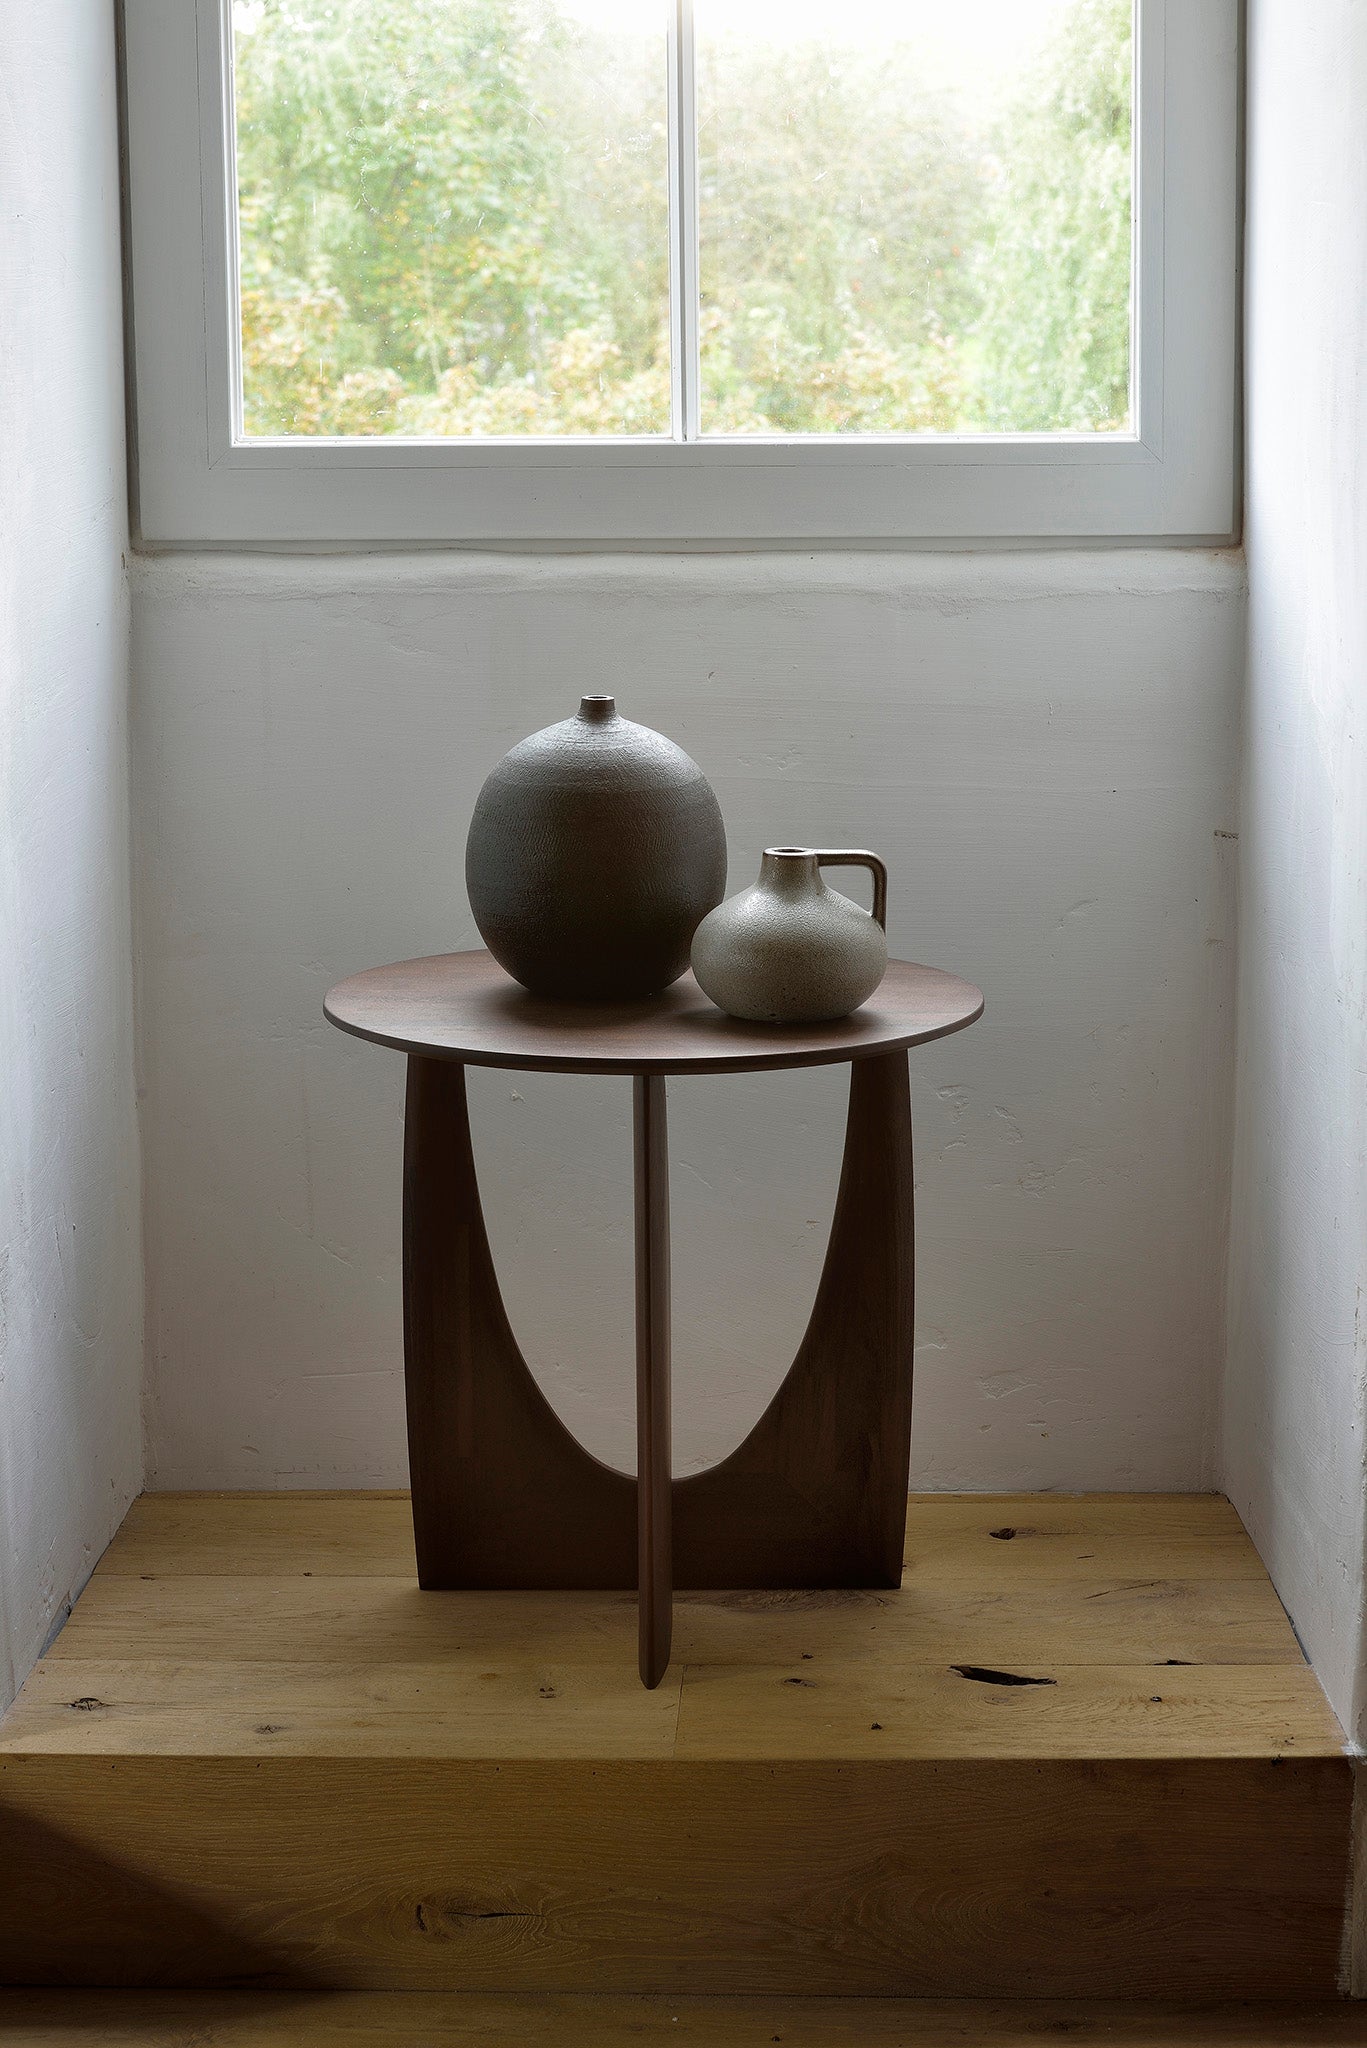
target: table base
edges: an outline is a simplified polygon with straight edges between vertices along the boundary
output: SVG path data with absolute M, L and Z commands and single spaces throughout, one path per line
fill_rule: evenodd
M 669 1661 L 671 1589 L 887 1588 L 900 1584 L 909 1474 L 913 1336 L 912 1138 L 907 1054 L 902 1050 L 852 1061 L 844 1158 L 830 1240 L 808 1328 L 786 1379 L 747 1438 L 714 1468 L 683 1478 L 669 1477 L 669 1234 L 665 1079 L 657 1073 L 634 1076 L 635 1138 L 638 1462 L 641 1483 L 592 1457 L 558 1418 L 523 1359 L 503 1305 L 481 1212 L 461 1061 L 409 1055 L 404 1168 L 404 1319 L 409 1448 L 419 1583 L 429 1589 L 640 1589 L 642 1679 L 655 1686 Z

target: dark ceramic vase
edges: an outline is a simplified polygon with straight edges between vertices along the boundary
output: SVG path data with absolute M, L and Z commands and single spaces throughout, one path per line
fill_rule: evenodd
M 510 975 L 536 994 L 589 1002 L 634 999 L 661 991 L 685 971 L 694 930 L 725 893 L 726 838 L 717 798 L 696 763 L 665 736 L 620 717 L 611 697 L 585 697 L 576 716 L 534 734 L 512 749 L 487 778 L 476 803 L 466 844 L 466 880 L 472 912 L 487 948 Z

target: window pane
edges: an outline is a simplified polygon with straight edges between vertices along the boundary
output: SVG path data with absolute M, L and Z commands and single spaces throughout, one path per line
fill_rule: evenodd
M 669 431 L 667 85 L 666 0 L 236 0 L 233 8 L 238 165 L 244 422 L 247 435 L 500 435 L 658 433 Z
M 702 424 L 710 432 L 1111 431 L 1130 426 L 1133 0 L 695 0 L 698 41 Z

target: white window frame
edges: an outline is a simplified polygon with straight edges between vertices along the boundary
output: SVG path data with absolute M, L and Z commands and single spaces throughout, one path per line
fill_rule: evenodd
M 631 546 L 869 545 L 1167 540 L 1224 543 L 1236 532 L 1239 0 L 1136 0 L 1134 432 L 1093 435 L 738 436 L 685 440 L 616 438 L 244 440 L 233 426 L 237 372 L 234 308 L 235 202 L 231 119 L 231 0 L 124 0 L 138 532 L 151 545 L 517 544 Z M 673 0 L 671 107 L 690 91 L 686 0 Z M 686 281 L 692 249 L 673 250 L 673 278 Z

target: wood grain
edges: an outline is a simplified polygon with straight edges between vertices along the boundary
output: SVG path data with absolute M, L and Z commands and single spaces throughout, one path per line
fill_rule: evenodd
M 675 1605 L 675 1658 L 688 1664 L 794 1665 L 810 1650 L 852 1665 L 892 1649 L 908 1663 L 1037 1665 L 1194 1663 L 1248 1665 L 1304 1663 L 1284 1613 L 1267 1580 L 1059 1581 L 998 1587 L 990 1579 L 870 1591 L 681 1593 Z M 459 1663 L 472 1655 L 524 1656 L 529 1643 L 548 1661 L 617 1657 L 634 1666 L 635 1600 L 631 1594 L 421 1593 L 411 1582 L 370 1577 L 146 1579 L 96 1574 L 49 1654 L 52 1659 L 218 1659 L 227 1643 L 242 1661 Z
M 525 1647 L 518 1658 L 440 1664 L 192 1662 L 43 1660 L 0 1730 L 0 1754 L 317 1756 L 667 1759 L 674 1754 L 682 1671 L 678 1666 L 647 1701 L 629 1666 L 538 1659 Z
M 784 1666 L 672 1667 L 667 1683 L 644 1702 L 629 1666 L 534 1660 L 524 1649 L 516 1658 L 440 1664 L 344 1664 L 44 1660 L 0 1733 L 0 1754 L 284 1756 L 754 1760 L 1000 1758 L 1031 1760 L 1339 1756 L 1345 1742 L 1312 1672 L 1301 1666 L 1054 1666 L 1051 1685 L 1001 1686 L 968 1678 L 949 1666 L 908 1665 L 893 1655 L 854 1668 L 820 1657 Z
M 1256 1667 L 1083 1666 L 1020 1660 L 1006 1667 L 909 1666 L 896 1655 L 851 1664 L 814 1656 L 788 1667 L 690 1666 L 685 1670 L 674 1755 L 682 1759 L 947 1758 L 1096 1758 L 1343 1755 L 1344 1737 L 1311 1670 L 1290 1664 Z
M 418 1594 L 410 1581 L 407 1506 L 404 1496 L 144 1496 L 0 1735 L 0 1749 L 246 1755 L 290 1754 L 621 1757 L 1018 1756 L 1098 1758 L 1339 1753 L 1343 1740 L 1234 1511 L 1219 1497 L 921 1498 L 912 1502 L 905 1546 L 912 1560 L 900 1590 L 687 1594 L 678 1599 L 678 1657 L 659 1712 L 649 1712 L 630 1671 L 635 1606 L 629 1593 Z M 962 1677 L 956 1664 L 1054 1678 L 1051 1687 L 1003 1687 Z M 1173 1577 L 1101 1577 L 1129 1557 Z
M 1074 2048 L 1367 2048 L 1367 2008 L 1350 2002 L 1201 2004 L 1034 2001 L 1006 2004 L 989 2001 L 603 1997 L 544 1994 L 536 1997 L 342 1992 L 297 1995 L 242 1992 L 96 1992 L 0 1993 L 0 2033 L 9 2048 L 353 2048 L 570 2048 L 624 2048 L 647 2041 L 691 2048 L 838 2048 L 1053 2048 L 1063 2038 Z
M 907 1567 L 919 1583 L 989 1580 L 995 1585 L 1061 1580 L 1266 1579 L 1265 1569 L 1230 1503 L 1220 1495 L 936 1495 L 910 1496 L 904 1551 Z M 96 1570 L 104 1576 L 373 1576 L 412 1579 L 416 1572 L 408 1492 L 275 1492 L 152 1492 L 138 1497 Z
M 482 950 L 402 962 L 356 974 L 329 991 L 324 1007 L 329 1021 L 354 1035 L 418 1056 L 503 1068 L 608 1073 L 692 1073 L 756 1071 L 834 1063 L 903 1049 L 964 1029 L 983 1013 L 980 990 L 952 975 L 911 963 L 892 961 L 875 995 L 849 1018 L 816 1025 L 770 1026 L 728 1018 L 707 1000 L 689 973 L 660 995 L 632 1003 L 580 1005 L 537 998 L 515 984 Z
M 1005 1762 L 704 1764 L 400 1761 L 330 1760 L 33 1756 L 0 1760 L 6 1856 L 0 1864 L 0 1981 L 287 1984 L 352 1988 L 737 1992 L 822 1995 L 1329 1996 L 1337 1983 L 1348 1858 L 1348 1760 L 1080 1763 Z
M 0 1729 L 0 1978 L 416 1990 L 963 1996 L 1327 1995 L 1335 1989 L 1345 1915 L 1352 1786 L 1342 1738 L 1227 1505 L 1210 1499 L 934 1500 L 914 1503 L 901 1589 L 684 1594 L 676 1603 L 675 1662 L 654 1693 L 636 1683 L 632 1593 L 420 1593 L 403 1567 L 402 1499 L 229 1497 L 144 1502 Z M 1116 1575 L 1127 1553 L 1170 1576 Z M 992 1675 L 1052 1679 L 1052 1685 L 997 1685 Z

